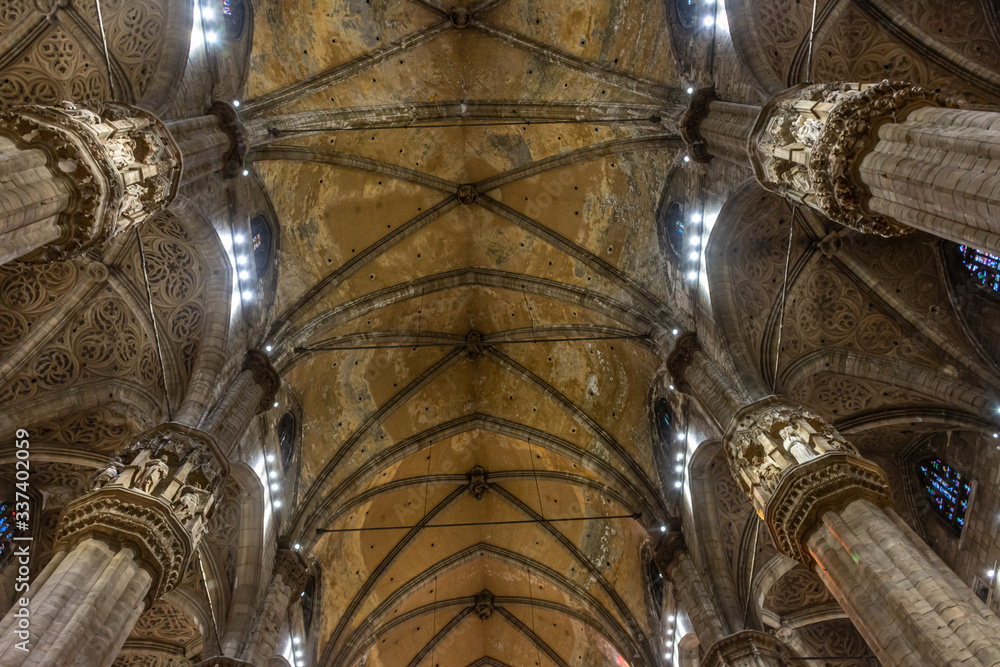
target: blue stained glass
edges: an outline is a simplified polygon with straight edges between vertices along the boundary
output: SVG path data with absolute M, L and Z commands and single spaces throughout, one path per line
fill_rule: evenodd
M 947 523 L 960 532 L 964 526 L 966 512 L 971 491 L 971 485 L 964 476 L 951 466 L 940 459 L 928 459 L 918 464 L 918 472 L 928 498 L 938 513 Z
M 8 502 L 0 503 L 0 565 L 4 562 L 9 550 L 11 549 L 11 540 L 13 536 L 14 515 L 15 509 L 13 503 Z
M 986 288 L 992 291 L 1000 293 L 1000 257 L 965 245 L 958 246 L 962 262 L 974 280 Z

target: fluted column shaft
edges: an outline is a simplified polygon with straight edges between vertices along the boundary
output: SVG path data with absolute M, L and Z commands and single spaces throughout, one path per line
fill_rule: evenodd
M 842 510 L 825 512 L 821 523 L 807 540 L 808 548 L 817 565 L 816 570 L 884 665 L 910 666 L 1000 665 L 1000 621 L 917 536 L 890 510 L 885 510 L 865 500 L 856 500 Z
M 858 175 L 871 193 L 866 206 L 874 213 L 886 216 L 906 225 L 949 240 L 1000 254 L 1000 112 L 926 107 L 914 111 L 899 123 L 887 123 L 878 128 L 876 145 L 860 162 Z
M 776 547 L 787 556 L 814 567 L 885 667 L 929 665 L 1000 666 L 1000 621 L 973 593 L 893 512 L 891 488 L 882 469 L 858 455 L 856 449 L 819 416 L 789 401 L 773 397 L 750 406 L 739 413 L 726 438 L 726 453 L 735 478 L 766 523 Z
M 274 653 L 280 630 L 286 619 L 289 605 L 303 590 L 308 574 L 303 559 L 295 552 L 283 549 L 278 551 L 275 571 L 250 638 L 240 658 L 258 667 L 266 667 Z
M 726 634 L 712 601 L 712 599 L 695 565 L 686 551 L 680 549 L 667 565 L 666 574 L 673 586 L 679 602 L 686 612 L 701 646 L 710 647 L 723 638 Z
M 115 549 L 98 539 L 90 538 L 54 558 L 43 573 L 44 583 L 34 582 L 28 607 L 30 635 L 26 645 L 30 651 L 21 650 L 23 636 L 18 633 L 17 605 L 0 623 L 0 651 L 4 665 L 11 667 L 55 667 L 65 665 L 77 667 L 104 667 L 111 665 L 139 616 L 145 608 L 145 598 L 153 581 L 150 573 L 140 567 L 133 551 L 127 548 Z
M 70 502 L 61 514 L 55 537 L 55 553 L 52 559 L 0 623 L 0 652 L 5 666 L 60 667 L 109 667 L 143 610 L 178 583 L 191 554 L 205 530 L 229 466 L 209 436 L 181 425 L 167 423 L 139 436 L 91 480 L 91 492 Z M 17 645 L 27 641 L 25 652 Z
M 182 184 L 192 183 L 216 173 L 221 173 L 226 177 L 236 176 L 242 169 L 247 148 L 245 132 L 233 106 L 223 102 L 214 102 L 207 115 L 191 118 L 167 121 L 166 124 L 177 143 L 183 156 L 184 166 Z
M 241 371 L 229 387 L 217 407 L 204 422 L 202 430 L 212 435 L 224 450 L 228 452 L 234 447 L 254 416 L 270 407 L 276 392 L 280 386 L 280 378 L 266 354 L 253 349 L 248 354 Z

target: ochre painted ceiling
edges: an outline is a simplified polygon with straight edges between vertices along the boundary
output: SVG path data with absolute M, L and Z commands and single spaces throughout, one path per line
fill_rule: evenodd
M 656 345 L 681 319 L 658 246 L 655 219 L 663 184 L 682 151 L 674 123 L 679 107 L 664 3 L 645 1 L 488 0 L 462 8 L 437 0 L 271 1 L 255 3 L 254 45 L 244 120 L 265 145 L 250 155 L 281 223 L 274 345 L 285 386 L 302 407 L 298 510 L 291 519 L 291 537 L 315 555 L 323 573 L 318 652 L 322 666 L 653 665 L 659 628 L 650 620 L 643 545 L 668 512 L 653 460 L 649 402 L 664 354 Z M 634 514 L 642 518 L 438 528 L 434 525 Z M 390 525 L 414 528 L 316 535 L 316 528 L 376 528 Z M 469 471 L 485 470 L 486 493 L 472 493 Z M 475 607 L 478 593 L 493 594 L 491 614 Z

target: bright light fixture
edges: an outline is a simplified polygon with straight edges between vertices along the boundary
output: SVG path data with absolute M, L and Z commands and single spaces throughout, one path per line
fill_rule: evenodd
M 211 43 L 215 43 L 217 40 L 217 35 L 214 31 L 210 31 L 205 34 L 205 38 L 206 42 Z
M 714 25 L 715 21 L 713 16 L 709 15 L 708 15 L 706 16 L 705 16 L 702 22 L 705 27 L 710 27 Z
M 676 336 L 679 332 L 679 330 L 675 328 L 675 329 L 672 330 L 672 334 Z
M 242 294 L 244 301 L 248 301 L 252 300 L 253 296 L 253 292 L 250 290 L 244 290 Z
M 266 457 L 266 461 L 270 463 L 273 463 L 275 459 L 274 455 L 272 454 L 268 454 Z
M 277 408 L 279 406 L 279 402 L 277 401 L 276 400 L 273 404 L 273 407 Z
M 245 169 L 244 169 L 242 173 L 243 176 L 245 177 L 249 175 L 249 171 Z
M 270 352 L 272 351 L 272 346 L 270 345 L 266 345 L 265 347 L 265 351 Z
M 244 242 L 244 236 L 241 234 L 236 234 L 234 237 L 234 242 L 240 244 Z
M 692 87 L 688 87 L 686 90 L 687 94 L 693 94 L 694 90 L 694 88 Z
M 235 107 L 239 107 L 240 105 L 240 104 L 239 100 L 233 100 L 233 106 Z
M 675 481 L 674 483 L 674 487 L 677 488 L 681 488 L 682 486 L 682 482 L 680 481 Z
M 692 251 L 689 255 L 690 260 L 697 260 L 699 257 L 700 253 L 697 251 Z
M 700 213 L 696 212 L 695 212 L 690 215 L 690 221 L 694 223 L 699 223 L 702 221 L 702 217 Z
M 687 275 L 688 280 L 693 281 L 697 280 L 698 274 L 694 271 L 690 271 Z
M 248 280 L 250 276 L 249 272 L 245 270 L 241 270 L 239 273 L 239 278 L 242 280 Z
M 665 525 L 661 525 L 660 527 L 660 531 L 661 533 L 665 533 L 666 531 L 666 527 Z
M 675 388 L 673 384 L 669 385 L 669 390 L 673 391 Z
M 689 163 L 690 161 L 690 157 L 687 155 L 686 154 L 683 158 L 683 160 L 685 163 Z
M 237 257 L 237 264 L 238 264 L 242 266 L 247 264 L 248 260 L 247 256 L 243 255 L 241 255 Z
M 271 483 L 270 487 L 272 491 L 277 491 L 280 489 L 280 485 L 277 483 Z

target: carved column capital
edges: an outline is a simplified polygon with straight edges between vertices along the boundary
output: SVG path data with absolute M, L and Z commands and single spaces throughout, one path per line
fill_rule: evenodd
M 295 550 L 287 549 L 279 549 L 276 555 L 275 566 L 275 574 L 280 575 L 285 583 L 292 591 L 292 598 L 299 595 L 305 588 L 309 575 L 308 567 L 301 553 Z
M 249 142 L 247 133 L 239 118 L 237 111 L 233 105 L 224 101 L 218 100 L 212 104 L 207 113 L 218 117 L 221 129 L 228 135 L 231 141 L 231 147 L 224 157 L 224 165 L 222 174 L 226 178 L 232 178 L 240 174 L 244 167 L 245 159 L 249 149 Z
M 682 532 L 679 526 L 670 528 L 664 533 L 657 537 L 654 543 L 654 559 L 660 570 L 665 576 L 669 576 L 669 571 L 679 554 L 687 552 L 687 546 Z
M 681 118 L 680 127 L 681 136 L 687 145 L 688 153 L 692 160 L 699 163 L 707 163 L 714 157 L 708 153 L 706 143 L 700 134 L 699 129 L 700 123 L 708 114 L 711 102 L 718 99 L 714 88 L 707 87 L 696 90 L 690 99 L 688 108 Z
M 74 194 L 71 204 L 58 215 L 59 238 L 23 258 L 28 261 L 48 262 L 74 256 L 122 231 L 135 226 L 166 207 L 177 193 L 181 175 L 181 153 L 165 124 L 150 112 L 126 104 L 92 102 L 83 107 L 65 101 L 58 107 L 24 105 L 13 107 L 0 114 L 0 135 L 8 138 L 21 150 L 39 149 L 49 157 L 49 166 L 68 186 Z
M 262 412 L 270 407 L 281 384 L 281 379 L 274 367 L 268 355 L 258 350 L 249 350 L 242 366 L 242 371 L 249 371 L 252 375 L 253 379 L 263 390 L 263 395 L 258 405 L 257 412 Z
M 841 509 L 856 499 L 867 499 L 879 505 L 892 505 L 892 495 L 885 473 L 876 465 L 860 456 L 855 448 L 822 418 L 801 406 L 780 397 L 771 397 L 745 408 L 737 416 L 725 439 L 725 452 L 733 474 L 742 489 L 770 530 L 775 546 L 784 554 L 805 563 L 811 562 L 805 542 L 826 511 Z
M 834 221 L 863 232 L 891 236 L 908 233 L 911 228 L 893 219 L 873 212 L 866 206 L 871 194 L 861 179 L 858 169 L 863 157 L 876 146 L 878 127 L 887 122 L 900 122 L 913 110 L 927 106 L 955 106 L 954 102 L 939 93 L 903 82 L 886 81 L 877 84 L 835 83 L 805 84 L 791 88 L 775 97 L 762 109 L 749 140 L 748 151 L 758 181 L 767 189 L 820 211 Z
M 774 666 L 791 667 L 787 650 L 775 636 L 752 630 L 745 630 L 720 639 L 706 651 L 704 659 L 700 664 L 704 667 L 769 667 Z
M 228 463 L 208 434 L 183 425 L 170 423 L 161 425 L 138 436 L 91 479 L 91 492 L 68 505 L 60 518 L 56 536 L 56 549 L 69 549 L 87 537 L 95 537 L 114 546 L 131 548 L 135 553 L 137 562 L 152 575 L 153 582 L 146 600 L 151 602 L 173 588 L 181 576 L 191 554 L 204 533 L 228 472 Z
M 684 371 L 691 362 L 695 353 L 701 349 L 700 345 L 695 334 L 688 332 L 678 338 L 671 353 L 667 358 L 666 367 L 678 389 L 683 392 L 690 393 L 690 387 L 684 376 Z
M 247 662 L 234 658 L 226 656 L 217 656 L 200 661 L 202 662 L 195 663 L 194 667 L 253 667 L 252 663 Z

